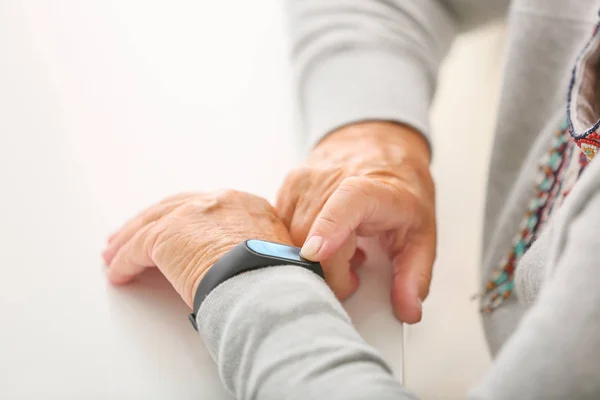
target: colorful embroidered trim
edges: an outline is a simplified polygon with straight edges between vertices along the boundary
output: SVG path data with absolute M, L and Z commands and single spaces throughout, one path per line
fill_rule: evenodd
M 577 144 L 585 155 L 589 160 L 593 159 L 600 147 L 600 135 L 595 131 L 578 138 L 574 139 Z
M 551 149 L 541 161 L 539 165 L 539 172 L 535 190 L 537 195 L 529 204 L 520 226 L 519 231 L 508 254 L 494 270 L 483 295 L 482 312 L 491 312 L 499 306 L 512 294 L 514 287 L 514 272 L 519 261 L 535 240 L 544 227 L 553 211 L 558 209 L 587 165 L 591 157 L 586 157 L 587 153 L 581 151 L 571 138 L 567 122 L 557 131 Z
M 593 33 L 577 60 L 573 69 L 567 100 L 567 119 L 556 135 L 551 149 L 539 164 L 539 173 L 535 188 L 536 196 L 529 204 L 520 226 L 519 231 L 508 254 L 493 271 L 482 296 L 482 312 L 491 312 L 502 304 L 504 300 L 510 297 L 514 288 L 514 273 L 519 261 L 539 235 L 553 212 L 558 209 L 570 192 L 579 177 L 589 163 L 600 150 L 600 120 L 584 132 L 576 132 L 573 123 L 572 101 L 577 95 L 581 82 L 578 82 L 579 68 L 586 68 L 588 61 L 587 57 L 593 44 L 600 46 L 595 41 L 600 30 L 600 21 L 594 28 Z M 600 51 L 596 48 L 592 51 Z

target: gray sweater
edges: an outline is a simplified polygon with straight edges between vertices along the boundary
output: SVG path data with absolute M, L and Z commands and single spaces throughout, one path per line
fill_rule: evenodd
M 476 399 L 600 399 L 600 267 L 596 258 L 600 251 L 600 235 L 595 231 L 600 225 L 600 165 L 592 160 L 600 144 L 597 133 L 600 104 L 596 88 L 600 53 L 597 34 L 584 49 L 597 23 L 600 2 L 591 0 L 515 0 L 509 5 L 507 0 L 296 0 L 289 5 L 301 126 L 313 143 L 336 128 L 362 120 L 386 120 L 409 124 L 428 136 L 428 112 L 435 88 L 437 70 L 456 33 L 508 13 L 509 39 L 503 89 L 490 168 L 483 246 L 482 275 L 482 307 L 490 311 L 483 316 L 487 338 L 495 359 L 491 369 L 469 396 Z M 225 385 L 240 399 L 393 399 L 415 398 L 393 378 L 377 352 L 360 338 L 340 304 L 319 277 L 296 267 L 282 266 L 243 274 L 222 284 L 205 300 L 197 318 L 201 334 L 217 364 Z

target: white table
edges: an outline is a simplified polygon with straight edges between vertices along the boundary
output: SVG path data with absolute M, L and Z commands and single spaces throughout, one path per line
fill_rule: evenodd
M 286 171 L 297 159 L 292 131 L 282 12 L 278 0 L 256 2 L 236 1 L 237 13 L 229 14 L 233 2 L 174 2 L 131 0 L 58 1 L 6 0 L 0 2 L 0 313 L 0 399 L 230 399 L 220 383 L 212 361 L 189 324 L 185 305 L 158 274 L 148 274 L 130 287 L 114 288 L 106 283 L 100 256 L 107 234 L 143 207 L 175 192 L 233 187 L 272 198 Z M 371 256 L 361 292 L 346 304 L 365 339 L 379 348 L 398 376 L 401 372 L 402 333 L 389 308 L 384 275 L 375 267 L 385 267 L 384 261 Z

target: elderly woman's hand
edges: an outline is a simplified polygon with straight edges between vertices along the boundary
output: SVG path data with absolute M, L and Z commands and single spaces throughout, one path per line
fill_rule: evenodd
M 140 213 L 109 238 L 109 243 L 102 256 L 107 266 L 107 277 L 112 284 L 126 284 L 148 267 L 158 267 L 187 304 L 192 307 L 194 294 L 200 281 L 209 268 L 228 250 L 247 239 L 258 239 L 286 244 L 292 244 L 288 231 L 278 217 L 272 206 L 262 198 L 246 193 L 229 190 L 215 193 L 203 194 L 184 194 L 168 198 Z
M 358 279 L 352 265 L 362 257 L 352 257 L 356 248 L 356 236 L 377 236 L 393 262 L 392 303 L 396 316 L 404 322 L 413 323 L 421 319 L 421 302 L 427 295 L 435 256 L 436 234 L 434 207 L 434 186 L 429 170 L 429 151 L 427 142 L 419 133 L 405 126 L 381 122 L 366 122 L 342 128 L 326 137 L 311 153 L 302 167 L 289 174 L 279 193 L 277 211 L 289 229 L 295 245 L 303 245 L 302 256 L 315 261 L 321 261 L 328 283 L 339 298 L 345 298 L 358 287 Z

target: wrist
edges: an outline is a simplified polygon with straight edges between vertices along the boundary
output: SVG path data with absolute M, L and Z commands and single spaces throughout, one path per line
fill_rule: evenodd
M 239 243 L 222 256 L 211 268 L 200 281 L 195 291 L 192 307 L 193 311 L 189 319 L 197 331 L 196 317 L 204 301 L 215 288 L 232 278 L 238 275 L 259 269 L 284 265 L 295 265 L 309 270 L 324 279 L 324 274 L 320 263 L 307 260 L 301 257 L 299 248 L 258 239 L 251 239 Z
M 317 158 L 323 158 L 342 161 L 354 155 L 364 159 L 368 158 L 384 162 L 389 161 L 396 164 L 407 160 L 428 166 L 431 159 L 431 150 L 428 140 L 418 131 L 410 126 L 397 123 L 381 121 L 366 121 L 345 126 L 331 133 L 321 140 L 313 150 L 311 156 Z
M 238 243 L 229 243 L 218 246 L 218 248 L 212 248 L 210 254 L 206 254 L 206 256 L 198 258 L 196 263 L 190 264 L 193 266 L 189 272 L 188 276 L 185 282 L 184 293 L 183 299 L 189 307 L 193 309 L 193 303 L 195 295 L 199 285 L 203 278 L 216 262 L 225 254 L 234 247 Z
M 196 292 L 203 278 L 214 265 L 228 252 L 246 240 L 241 240 L 237 242 L 231 242 L 226 245 L 219 247 L 218 251 L 214 251 L 208 260 L 203 260 L 201 264 L 209 267 L 203 268 L 195 268 L 191 271 L 186 283 L 184 300 L 192 309 Z M 249 237 L 246 239 L 254 239 L 277 243 L 292 246 L 294 245 L 289 235 L 285 235 L 274 233 L 271 235 L 262 233 L 254 236 L 256 237 Z

